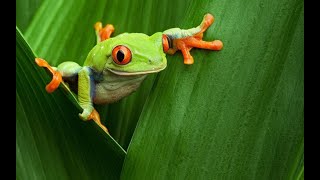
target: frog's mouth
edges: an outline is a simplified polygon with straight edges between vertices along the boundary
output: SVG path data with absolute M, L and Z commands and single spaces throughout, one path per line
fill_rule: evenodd
M 161 71 L 165 69 L 167 67 L 165 66 L 159 69 L 152 70 L 146 71 L 128 72 L 123 71 L 115 70 L 108 68 L 106 69 L 113 73 L 118 75 L 125 76 L 139 75 L 143 75 L 147 74 L 156 73 Z

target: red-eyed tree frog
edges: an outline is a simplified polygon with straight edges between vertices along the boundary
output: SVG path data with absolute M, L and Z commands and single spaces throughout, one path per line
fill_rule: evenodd
M 173 54 L 180 49 L 184 58 L 184 64 L 193 64 L 194 60 L 190 53 L 191 48 L 199 48 L 211 50 L 221 50 L 224 44 L 219 40 L 208 42 L 202 40 L 204 31 L 214 22 L 214 17 L 210 14 L 206 14 L 203 19 L 200 25 L 194 28 L 188 29 L 173 28 L 162 32 L 158 32 L 150 36 L 140 33 L 124 33 L 114 37 L 110 37 L 114 30 L 113 25 L 109 24 L 102 28 L 102 22 L 97 22 L 94 27 L 97 39 L 97 43 L 89 53 L 83 65 L 83 66 L 71 61 L 64 62 L 55 67 L 50 66 L 46 61 L 40 58 L 35 59 L 37 65 L 47 68 L 53 75 L 51 82 L 46 87 L 47 92 L 51 93 L 57 89 L 62 81 L 66 82 L 69 86 L 73 86 L 72 90 L 77 94 L 79 103 L 83 110 L 79 115 L 82 120 L 94 120 L 102 129 L 108 133 L 107 128 L 101 124 L 99 114 L 94 108 L 93 104 L 105 104 L 115 102 L 128 95 L 137 89 L 148 74 L 152 73 L 156 73 L 165 69 L 167 65 L 166 53 Z

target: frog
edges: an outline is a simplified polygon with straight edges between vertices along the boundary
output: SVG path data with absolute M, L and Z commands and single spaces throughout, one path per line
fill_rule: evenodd
M 106 24 L 104 27 L 101 22 L 94 23 L 94 27 L 96 35 L 96 44 L 89 52 L 82 66 L 75 62 L 71 61 L 67 61 L 63 62 L 57 66 L 51 66 L 47 61 L 40 57 L 36 57 L 35 61 L 38 66 L 45 68 L 52 74 L 52 80 L 47 84 L 45 89 L 49 93 L 54 92 L 59 86 L 64 81 L 76 95 L 80 106 L 84 110 L 78 115 L 83 121 L 94 120 L 105 132 L 109 134 L 109 130 L 101 122 L 99 113 L 95 110 L 94 105 L 114 103 L 131 94 L 138 89 L 145 78 L 150 74 L 162 71 L 167 67 L 167 63 L 166 54 L 173 55 L 178 51 L 182 52 L 184 64 L 189 65 L 193 64 L 194 60 L 189 51 L 194 48 L 219 51 L 223 48 L 223 44 L 221 40 L 203 41 L 203 34 L 215 20 L 212 14 L 206 13 L 203 18 L 199 26 L 188 29 L 172 28 L 161 32 L 157 32 L 149 36 L 142 33 L 129 33 L 125 32 L 114 37 L 110 37 L 115 30 L 113 24 Z

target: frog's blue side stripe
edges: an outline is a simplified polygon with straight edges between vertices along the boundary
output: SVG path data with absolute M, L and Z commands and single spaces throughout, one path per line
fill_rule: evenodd
M 92 101 L 95 95 L 95 81 L 94 74 L 91 68 L 88 68 L 90 72 L 90 96 Z

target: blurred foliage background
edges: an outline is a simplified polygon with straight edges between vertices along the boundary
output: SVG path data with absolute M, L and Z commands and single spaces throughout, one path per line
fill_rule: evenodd
M 106 0 L 91 1 L 35 0 L 16 0 L 16 48 L 16 103 L 17 107 L 16 168 L 16 179 L 189 179 L 304 179 L 304 2 L 300 0 L 246 0 L 242 1 L 190 0 L 163 1 L 131 0 L 116 1 Z M 68 59 L 82 64 L 91 48 L 95 45 L 94 23 L 100 21 L 113 24 L 116 30 L 113 36 L 126 32 L 140 32 L 148 35 L 174 27 L 189 28 L 196 26 L 201 22 L 204 14 L 209 12 L 215 16 L 215 23 L 204 33 L 204 40 L 221 39 L 224 43 L 224 50 L 217 52 L 195 49 L 191 51 L 196 63 L 190 66 L 184 65 L 181 53 L 167 55 L 168 67 L 160 73 L 151 75 L 144 81 L 138 91 L 116 103 L 97 107 L 104 123 L 109 129 L 112 137 L 108 136 L 92 122 L 83 122 L 78 117 L 79 110 L 61 88 L 49 95 L 43 89 L 52 77 L 34 63 L 34 57 L 42 57 L 54 66 Z

